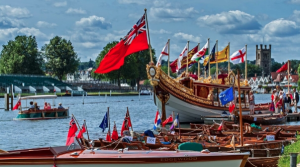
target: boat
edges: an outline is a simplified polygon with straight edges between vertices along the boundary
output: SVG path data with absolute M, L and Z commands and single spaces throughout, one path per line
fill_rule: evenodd
M 86 95 L 86 92 L 85 91 L 71 90 L 67 90 L 65 94 L 63 95 L 66 96 L 81 96 Z
M 193 122 L 199 122 L 203 116 L 216 115 L 220 115 L 225 112 L 228 114 L 228 110 L 229 104 L 222 105 L 219 100 L 219 93 L 234 85 L 234 89 L 237 90 L 238 80 L 237 82 L 236 76 L 232 71 L 224 78 L 214 79 L 210 76 L 206 78 L 201 77 L 197 80 L 189 76 L 189 74 L 185 74 L 185 72 L 180 76 L 178 78 L 174 79 L 167 75 L 161 68 L 156 66 L 151 62 L 146 66 L 147 72 L 147 76 L 154 88 L 153 92 L 154 96 L 154 102 L 157 107 L 162 111 L 162 120 L 165 120 L 167 115 L 171 115 L 172 112 L 179 113 L 180 117 L 180 122 L 184 122 L 188 123 Z M 249 106 L 249 95 L 251 88 L 246 80 L 242 81 L 244 82 L 240 82 L 241 98 L 241 106 L 243 114 L 249 114 L 250 111 Z M 264 113 L 269 112 L 269 107 L 268 103 L 264 104 L 259 104 L 255 105 L 255 110 Z M 237 104 L 235 108 L 240 108 Z M 238 104 L 238 97 L 237 102 Z
M 286 122 L 286 116 L 278 115 L 272 115 L 274 116 L 266 115 L 244 115 L 242 116 L 243 122 L 252 123 L 254 123 L 260 125 L 271 125 L 282 124 Z
M 38 110 L 32 109 L 22 110 L 22 101 L 20 106 L 18 114 L 16 118 L 13 119 L 16 120 L 34 120 L 51 119 L 68 118 L 69 116 L 69 108 L 65 108 L 61 109 L 57 108 L 46 109 L 48 110 L 42 109 Z M 37 96 L 32 96 L 20 97 L 20 101 L 25 100 L 27 105 L 27 100 L 31 100 L 33 101 L 37 99 L 56 99 L 57 97 L 57 95 L 35 95 Z
M 69 146 L 51 147 L 29 149 L 8 151 L 2 151 L 0 154 L 0 166 L 19 167 L 32 166 L 47 167 L 51 166 L 58 167 L 78 166 L 93 167 L 101 165 L 113 167 L 122 167 L 135 166 L 144 167 L 163 166 L 182 167 L 184 164 L 191 167 L 208 166 L 240 167 L 245 167 L 249 153 L 212 153 L 208 151 L 203 152 L 189 151 L 163 151 L 141 150 L 117 149 L 119 150 L 101 150 L 90 148 L 86 149 L 81 145 L 80 145 L 74 143 Z

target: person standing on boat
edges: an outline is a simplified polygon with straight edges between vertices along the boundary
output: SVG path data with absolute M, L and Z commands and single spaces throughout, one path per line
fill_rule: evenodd
M 275 104 L 274 100 L 276 96 L 276 89 L 274 89 L 272 95 L 271 96 L 271 100 L 270 109 L 269 110 L 273 112 L 275 111 L 275 107 L 276 103 Z
M 274 98 L 274 102 L 273 100 L 275 108 L 275 113 L 279 113 L 280 99 L 277 93 L 275 93 Z
M 285 109 L 285 113 L 289 113 L 290 111 L 291 99 L 290 94 L 291 93 L 287 92 L 285 97 L 284 98 Z
M 297 105 L 299 101 L 299 95 L 297 91 L 296 92 L 296 88 L 293 88 L 294 95 L 293 98 L 293 102 L 295 110 L 294 112 L 297 113 Z
M 250 112 L 251 116 L 253 114 L 255 114 L 254 108 L 255 106 L 255 98 L 253 92 L 254 91 L 250 91 L 250 97 L 248 98 L 250 98 L 249 102 Z

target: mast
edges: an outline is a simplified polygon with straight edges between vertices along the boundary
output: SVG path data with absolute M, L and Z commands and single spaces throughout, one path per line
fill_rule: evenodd
M 147 9 L 146 8 L 144 9 L 145 13 L 145 17 L 147 26 L 147 31 L 148 41 L 150 56 L 150 60 L 152 64 L 153 62 L 152 52 L 151 49 L 152 51 L 151 46 L 150 40 L 149 29 L 147 15 Z
M 200 77 L 200 59 L 198 62 L 198 81 Z M 199 46 L 200 48 L 200 43 L 198 43 L 197 53 L 200 49 Z
M 188 63 L 189 49 L 189 41 L 187 41 L 187 51 L 186 64 L 186 74 L 188 74 Z
M 209 53 L 210 51 L 210 38 L 208 38 L 208 56 L 211 54 Z M 205 71 L 205 79 L 206 77 L 206 69 Z M 208 63 L 208 62 L 207 61 L 207 63 Z M 210 77 L 210 74 L 209 75 Z
M 109 136 L 111 134 L 110 131 L 110 120 L 109 107 L 108 108 L 108 112 L 107 110 L 108 114 L 108 130 Z
M 247 43 L 245 46 L 245 80 L 247 80 Z
M 168 76 L 170 76 L 170 39 L 168 39 Z
M 216 40 L 216 53 L 215 57 L 216 65 L 216 78 L 218 81 L 218 40 Z
M 239 113 L 240 129 L 240 137 L 241 135 L 240 145 L 243 146 L 243 129 L 242 114 L 241 100 L 240 85 L 240 74 L 238 69 L 237 73 L 238 73 L 237 83 L 238 81 L 238 86 L 239 102 Z
M 290 78 L 289 80 L 290 76 L 290 67 L 289 69 L 290 65 L 290 61 L 288 59 L 288 70 L 287 68 L 288 72 L 288 78 L 287 76 L 288 82 L 288 93 L 290 90 Z

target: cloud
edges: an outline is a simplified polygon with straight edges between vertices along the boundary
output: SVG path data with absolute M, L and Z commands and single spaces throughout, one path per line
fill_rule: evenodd
M 142 5 L 147 4 L 151 2 L 151 0 L 118 0 L 119 3 L 124 4 L 137 4 Z
M 26 18 L 31 17 L 30 11 L 25 8 L 14 8 L 8 5 L 4 6 L 0 6 L 0 16 L 3 17 L 8 16 L 6 17 L 22 18 Z
M 23 27 L 26 25 L 21 21 L 16 19 L 6 18 L 8 17 L 3 17 L 1 18 L 0 19 L 0 28 L 14 28 L 19 27 Z
M 257 31 L 261 29 L 261 26 L 255 18 L 256 17 L 241 11 L 237 10 L 235 11 L 223 12 L 219 14 L 202 16 L 198 18 L 198 23 L 200 26 L 205 25 L 214 29 L 218 32 L 224 34 L 240 34 L 257 33 Z
M 34 28 L 30 28 L 26 27 L 28 28 L 12 28 L 4 29 L 0 29 L 0 40 L 3 41 L 7 41 L 9 39 L 13 39 L 18 35 L 25 35 L 29 36 L 31 35 L 35 36 L 40 39 L 48 39 L 47 36 L 38 29 Z
M 96 43 L 88 42 L 83 42 L 85 43 L 81 43 L 83 47 L 88 48 L 92 48 L 98 45 Z
M 151 16 L 157 19 L 160 19 L 164 21 L 171 21 L 169 20 L 178 21 L 182 21 L 188 18 L 192 18 L 194 14 L 198 13 L 199 12 L 192 7 L 186 9 L 182 9 L 164 8 L 150 8 L 150 12 L 149 12 Z
M 38 21 L 36 25 L 37 27 L 42 28 L 51 28 L 57 26 L 55 23 L 50 23 L 43 21 Z
M 99 17 L 94 15 L 92 16 L 91 16 L 87 18 L 82 18 L 78 21 L 76 21 L 75 25 L 78 27 L 80 27 L 86 30 L 91 30 L 97 28 L 104 29 L 108 29 L 112 27 L 111 23 L 106 21 L 104 17 Z
M 289 3 L 296 4 L 300 4 L 300 0 L 292 0 L 288 1 Z
M 286 20 L 282 18 L 275 20 L 265 25 L 263 29 L 263 32 L 272 36 L 283 37 L 287 36 L 291 36 L 296 35 L 300 33 L 300 27 L 294 21 Z
M 300 11 L 298 10 L 294 10 L 293 12 L 293 16 L 292 14 L 291 19 L 297 21 L 295 22 L 300 22 Z
M 156 34 L 169 34 L 172 32 L 162 29 L 158 30 L 150 30 L 151 33 Z
M 53 6 L 58 7 L 63 7 L 67 5 L 67 2 L 65 1 L 63 2 L 57 2 L 53 3 Z
M 161 6 L 166 7 L 170 7 L 171 5 L 171 3 L 166 2 L 168 1 L 160 0 L 156 0 L 153 2 L 154 6 L 163 7 Z
M 181 39 L 181 40 L 187 42 L 185 41 L 190 41 L 198 43 L 196 42 L 200 42 L 200 37 L 189 34 L 184 34 L 186 33 L 178 32 L 180 33 L 176 33 L 175 32 L 174 37 Z
M 82 43 L 86 43 L 83 45 L 87 46 L 91 46 L 90 42 L 91 43 L 106 42 L 117 41 L 118 41 L 125 35 L 118 35 L 109 33 L 107 34 L 99 34 L 99 32 L 83 31 L 77 31 L 73 32 L 70 32 L 71 36 L 71 38 L 70 40 Z
M 70 8 L 64 13 L 71 14 L 86 14 L 86 11 L 81 9 L 78 9 Z

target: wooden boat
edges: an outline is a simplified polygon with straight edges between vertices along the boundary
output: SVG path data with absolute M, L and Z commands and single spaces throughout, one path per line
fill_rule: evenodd
M 34 109 L 22 110 L 22 105 L 18 108 L 20 108 L 20 109 L 16 118 L 13 119 L 16 120 L 35 120 L 50 119 L 54 119 L 65 118 L 69 117 L 69 108 L 57 109 L 59 108 L 54 108 L 46 110 L 43 109 L 37 110 Z M 55 95 L 38 95 L 36 96 L 31 96 L 21 97 L 20 100 L 27 100 L 46 99 L 55 99 L 58 97 Z M 20 103 L 22 104 L 22 102 Z
M 279 156 L 275 156 L 273 157 L 249 157 L 245 166 L 246 167 L 255 167 L 253 166 L 260 167 L 277 167 L 278 159 L 279 161 Z
M 221 115 L 224 111 L 228 111 L 229 104 L 224 106 L 220 103 L 219 98 L 219 93 L 230 87 L 234 84 L 236 91 L 238 81 L 234 79 L 237 77 L 231 71 L 224 80 L 220 79 L 212 79 L 211 77 L 205 78 L 200 77 L 197 81 L 188 75 L 190 74 L 185 75 L 185 71 L 182 75 L 175 79 L 173 79 L 163 72 L 160 67 L 156 67 L 155 65 L 150 63 L 147 67 L 147 76 L 154 88 L 154 102 L 157 107 L 162 111 L 162 120 L 165 120 L 167 115 L 171 115 L 173 111 L 180 114 L 180 122 L 199 122 L 203 116 L 212 115 Z M 240 83 L 241 95 L 241 106 L 243 114 L 249 114 L 249 93 L 251 89 L 246 79 L 245 81 Z M 267 102 L 266 104 L 258 104 L 255 106 L 255 110 L 264 112 L 268 112 L 268 106 Z
M 205 153 L 189 151 L 166 151 L 132 150 L 127 149 L 109 150 L 85 149 L 79 145 L 73 144 L 69 146 L 41 148 L 7 151 L 0 153 L 0 166 L 7 167 L 18 167 L 35 166 L 44 167 L 55 166 L 59 167 L 78 166 L 93 167 L 103 165 L 103 166 L 118 167 L 138 166 L 143 167 L 164 166 L 181 167 L 184 165 L 192 167 L 207 166 L 218 166 L 231 167 L 235 166 L 244 167 L 247 161 L 249 153 L 213 153 L 207 152 Z
M 262 116 L 248 115 L 244 115 L 242 116 L 243 122 L 252 123 L 254 123 L 260 125 L 260 124 L 263 125 L 269 125 L 282 124 L 286 122 L 286 116 L 277 115 L 275 116 Z
M 71 90 L 67 90 L 65 94 L 63 95 L 66 96 L 81 96 L 86 95 L 86 92 L 84 91 Z

